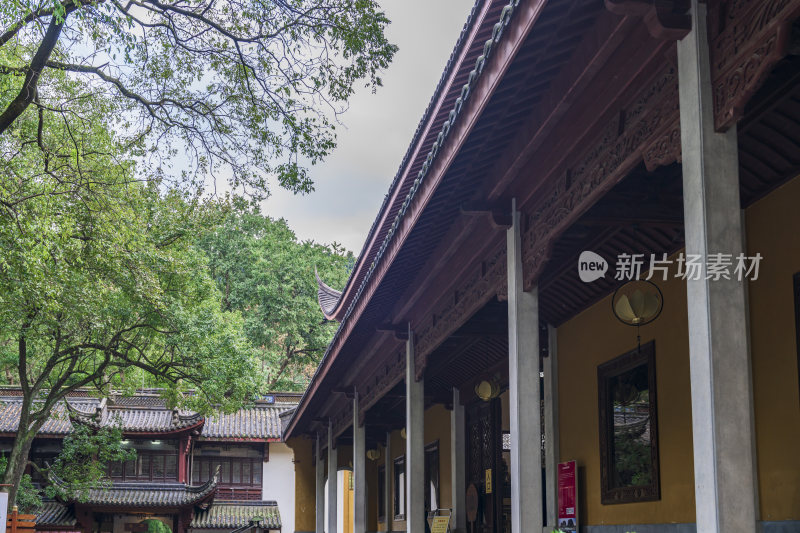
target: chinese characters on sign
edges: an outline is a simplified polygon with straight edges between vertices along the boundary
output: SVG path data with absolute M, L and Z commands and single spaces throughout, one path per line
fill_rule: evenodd
M 760 265 L 763 257 L 759 252 L 750 257 L 744 254 L 714 253 L 705 258 L 698 254 L 686 254 L 682 252 L 672 259 L 666 254 L 637 254 L 621 253 L 617 257 L 613 278 L 618 281 L 649 280 L 657 280 L 666 281 L 674 265 L 674 277 L 685 280 L 705 280 L 716 281 L 723 280 L 758 281 Z M 584 251 L 579 258 L 578 271 L 580 279 L 585 282 L 591 282 L 605 277 L 608 265 L 604 258 L 593 252 Z
M 430 527 L 431 533 L 447 533 L 449 525 L 449 516 L 438 516 L 433 518 Z

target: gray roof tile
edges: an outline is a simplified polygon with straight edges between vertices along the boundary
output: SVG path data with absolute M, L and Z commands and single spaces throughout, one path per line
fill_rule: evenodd
M 191 486 L 179 483 L 123 483 L 111 484 L 109 487 L 90 489 L 85 502 L 91 505 L 102 506 L 141 507 L 178 507 L 199 504 L 206 500 L 212 499 L 217 485 L 217 475 L 203 485 Z
M 74 515 L 68 506 L 55 501 L 43 502 L 43 504 L 35 513 L 37 517 L 36 523 L 37 527 L 44 526 L 52 527 L 71 528 L 76 526 L 77 521 Z
M 271 529 L 276 529 L 281 527 L 280 515 L 277 503 L 273 502 L 245 502 L 240 503 L 214 503 L 206 510 L 197 513 L 189 526 L 196 529 L 234 529 L 247 526 L 254 517 L 260 517 L 264 528 Z
M 251 407 L 229 414 L 218 413 L 205 418 L 198 413 L 167 409 L 162 399 L 146 394 L 124 398 L 116 397 L 111 401 L 84 397 L 70 397 L 67 404 L 61 402 L 56 405 L 51 416 L 45 423 L 39 433 L 43 435 L 66 435 L 72 431 L 72 424 L 77 422 L 96 427 L 120 424 L 126 433 L 162 433 L 176 431 L 203 423 L 201 436 L 206 439 L 280 439 L 282 434 L 282 415 L 296 407 L 300 395 L 291 393 L 268 394 L 270 403 L 261 400 Z M 0 392 L 0 433 L 16 433 L 20 419 L 22 397 Z

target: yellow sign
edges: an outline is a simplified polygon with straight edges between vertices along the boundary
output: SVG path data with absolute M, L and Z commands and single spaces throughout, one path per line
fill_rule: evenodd
M 492 469 L 486 469 L 485 474 L 485 493 L 490 495 L 493 491 L 492 482 Z
M 449 522 L 449 517 L 445 516 L 438 516 L 432 518 L 431 529 L 430 527 L 431 533 L 447 533 Z

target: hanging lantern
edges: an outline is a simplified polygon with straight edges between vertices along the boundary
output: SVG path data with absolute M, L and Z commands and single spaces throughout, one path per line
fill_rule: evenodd
M 484 401 L 489 401 L 497 397 L 500 393 L 500 385 L 493 379 L 491 380 L 485 380 L 480 382 L 474 389 L 477 396 Z
M 366 452 L 366 456 L 369 460 L 373 461 L 377 461 L 381 457 L 381 453 L 380 450 L 376 449 L 371 449 Z
M 616 318 L 625 325 L 637 327 L 637 340 L 639 347 L 641 343 L 639 328 L 654 321 L 662 312 L 664 303 L 663 294 L 656 284 L 648 280 L 633 280 L 619 287 L 615 292 L 612 298 L 612 310 Z

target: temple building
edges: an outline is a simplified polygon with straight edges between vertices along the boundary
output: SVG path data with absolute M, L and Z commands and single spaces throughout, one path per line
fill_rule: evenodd
M 800 0 L 477 0 L 374 222 L 346 287 L 331 287 L 319 280 L 319 303 L 326 317 L 341 325 L 282 435 L 297 451 L 297 498 L 316 511 L 297 518 L 297 532 L 426 531 L 425 519 L 450 515 L 450 530 L 461 533 L 551 532 L 554 528 L 591 533 L 707 533 L 800 532 L 800 390 L 798 366 L 800 310 Z M 352 492 L 338 480 L 344 470 L 352 481 Z
M 227 533 L 255 522 L 265 531 L 294 531 L 295 502 L 294 453 L 281 439 L 282 424 L 297 405 L 299 394 L 283 393 L 265 395 L 252 406 L 231 414 L 218 414 L 210 417 L 168 408 L 156 390 L 143 390 L 132 396 L 115 396 L 99 399 L 79 390 L 58 405 L 35 439 L 30 454 L 31 461 L 42 466 L 52 463 L 60 450 L 62 441 L 77 423 L 95 428 L 114 425 L 122 428 L 125 445 L 136 450 L 136 459 L 108 466 L 109 485 L 89 490 L 85 497 L 70 501 L 46 501 L 37 512 L 36 531 L 67 533 L 146 533 L 150 521 L 159 521 L 175 533 Z M 0 453 L 10 451 L 20 418 L 21 396 L 19 390 L 4 387 L 0 392 Z M 45 480 L 31 469 L 34 483 L 60 482 L 57 478 Z

